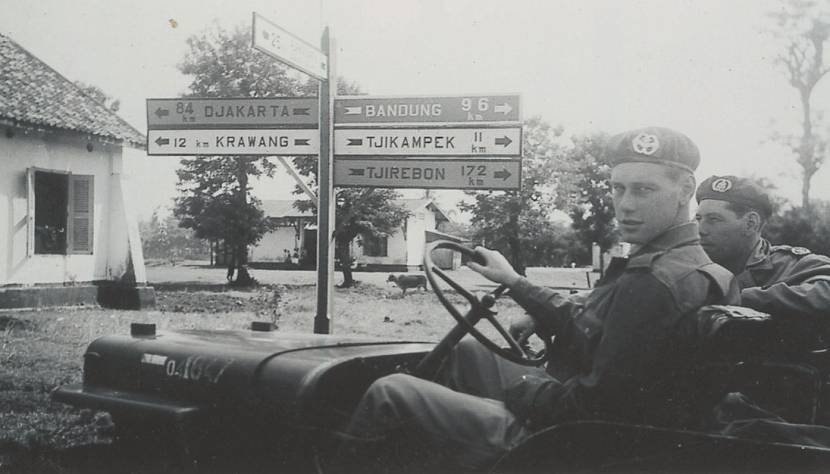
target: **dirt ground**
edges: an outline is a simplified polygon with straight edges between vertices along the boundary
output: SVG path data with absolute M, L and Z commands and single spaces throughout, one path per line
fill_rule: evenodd
M 316 297 L 314 272 L 295 271 L 251 270 L 260 285 L 249 289 L 234 289 L 227 286 L 224 268 L 210 268 L 200 261 L 148 267 L 148 280 L 157 291 L 157 308 L 144 311 L 123 311 L 83 307 L 0 312 L 0 474 L 23 472 L 66 473 L 89 473 L 77 459 L 81 452 L 96 452 L 114 456 L 108 447 L 112 441 L 113 425 L 107 414 L 73 408 L 50 401 L 49 394 L 55 387 L 81 381 L 85 347 L 98 336 L 127 332 L 131 322 L 153 322 L 162 330 L 188 328 L 248 330 L 252 321 L 273 321 L 280 331 L 312 333 Z M 398 339 L 438 341 L 455 323 L 430 291 L 411 290 L 404 298 L 398 288 L 386 283 L 387 273 L 357 272 L 354 277 L 359 283 L 355 288 L 334 290 L 332 331 L 337 334 L 356 334 Z M 586 271 L 578 269 L 531 269 L 529 275 L 532 280 L 563 288 L 585 287 Z M 486 290 L 494 288 L 467 268 L 449 273 L 458 281 L 472 290 Z M 503 325 L 524 312 L 508 298 L 503 298 L 497 305 Z M 457 295 L 451 294 L 451 299 L 459 305 L 463 303 Z M 335 283 L 343 279 L 338 273 Z

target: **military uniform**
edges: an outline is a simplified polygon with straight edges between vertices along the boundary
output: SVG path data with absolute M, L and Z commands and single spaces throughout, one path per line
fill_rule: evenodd
M 783 245 L 773 246 L 763 238 L 759 238 L 737 278 L 741 291 L 741 305 L 779 317 L 792 318 L 793 322 L 806 319 L 811 327 L 830 316 L 830 258 L 814 254 L 806 248 Z M 756 211 L 765 219 L 769 219 L 773 209 L 767 193 L 750 180 L 730 175 L 726 176 L 713 176 L 703 181 L 696 192 L 697 201 L 701 202 L 708 199 L 734 203 Z
M 772 246 L 764 239 L 760 239 L 748 261 L 745 270 L 737 276 L 741 291 L 741 304 L 757 310 L 778 316 L 798 318 L 805 317 L 812 319 L 816 317 L 824 319 L 830 318 L 830 258 L 812 253 L 807 248 L 784 245 Z
M 511 296 L 529 312 L 540 317 L 543 330 L 555 335 L 549 370 L 527 368 L 494 356 L 471 338 L 460 343 L 447 366 L 442 385 L 399 373 L 375 381 L 360 400 L 348 431 L 356 437 L 371 438 L 386 434 L 393 429 L 427 443 L 433 455 L 438 454 L 460 466 L 480 467 L 494 461 L 539 428 L 570 419 L 603 419 L 661 423 L 676 422 L 678 415 L 688 412 L 693 396 L 680 380 L 697 350 L 693 314 L 704 304 L 737 304 L 738 294 L 733 275 L 711 261 L 700 246 L 695 222 L 669 228 L 638 249 L 629 259 L 615 260 L 602 280 L 588 296 L 577 301 L 564 298 L 548 289 L 537 287 L 522 278 L 511 287 Z M 630 143 L 649 160 L 657 160 L 658 140 L 667 137 L 665 129 L 630 132 L 626 140 L 610 141 L 617 144 Z M 668 136 L 664 160 L 689 158 L 687 138 L 678 147 Z M 699 158 L 695 153 L 693 167 L 682 161 L 678 167 L 694 168 Z

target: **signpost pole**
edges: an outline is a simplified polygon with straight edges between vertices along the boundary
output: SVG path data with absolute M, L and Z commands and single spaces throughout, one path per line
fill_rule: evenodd
M 319 106 L 320 118 L 319 122 L 320 144 L 318 164 L 319 200 L 318 212 L 317 263 L 317 308 L 314 323 L 314 334 L 330 334 L 332 325 L 332 305 L 334 262 L 334 241 L 333 234 L 335 218 L 335 209 L 333 183 L 333 100 L 336 93 L 335 53 L 334 41 L 327 26 L 322 35 L 322 51 L 328 58 L 326 79 L 319 81 Z

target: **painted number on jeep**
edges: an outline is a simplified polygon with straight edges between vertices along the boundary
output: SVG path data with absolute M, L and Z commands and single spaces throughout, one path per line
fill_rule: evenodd
M 213 384 L 217 383 L 225 371 L 233 362 L 233 360 L 227 360 L 204 356 L 190 356 L 183 360 L 177 360 L 172 358 L 168 358 L 165 363 L 165 373 L 168 377 L 199 382 L 205 382 Z

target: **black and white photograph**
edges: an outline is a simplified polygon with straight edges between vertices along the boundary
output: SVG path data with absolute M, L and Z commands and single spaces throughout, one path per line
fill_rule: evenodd
M 488 473 L 830 473 L 830 118 L 830 0 L 145 0 L 0 0 L 0 474 L 208 473 L 353 474 Z

